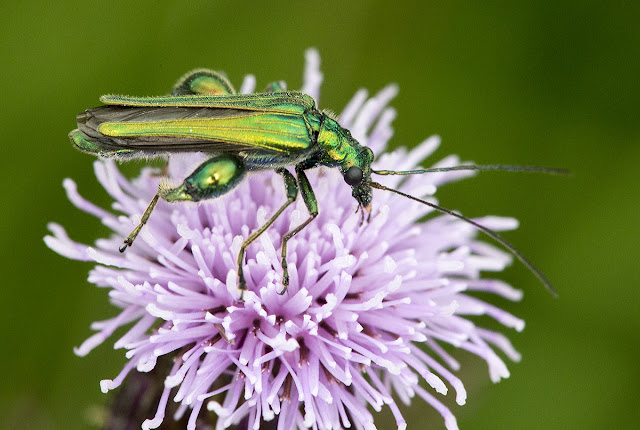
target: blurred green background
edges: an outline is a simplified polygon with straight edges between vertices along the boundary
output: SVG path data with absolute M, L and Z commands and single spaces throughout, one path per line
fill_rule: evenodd
M 503 277 L 526 292 L 523 303 L 496 303 L 528 321 L 523 333 L 507 333 L 524 357 L 521 363 L 510 364 L 511 378 L 496 385 L 490 383 L 484 362 L 464 354 L 461 375 L 469 392 L 468 404 L 460 408 L 448 399 L 462 429 L 574 429 L 637 428 L 640 416 L 639 315 L 640 175 L 640 4 L 586 1 L 493 2 L 479 6 L 457 1 L 427 6 L 425 1 L 329 1 L 325 2 L 139 1 L 77 2 L 36 0 L 28 2 L 4 2 L 0 8 L 0 73 L 3 89 L 0 101 L 1 173 L 3 179 L 0 313 L 2 382 L 0 386 L 0 428 L 77 429 L 90 427 L 91 417 L 107 397 L 99 391 L 98 380 L 115 376 L 125 361 L 122 350 L 114 351 L 108 342 L 83 359 L 71 351 L 91 334 L 89 323 L 115 315 L 105 292 L 85 282 L 90 264 L 68 261 L 49 250 L 42 241 L 49 220 L 64 224 L 74 239 L 89 243 L 107 232 L 97 221 L 71 207 L 60 184 L 65 176 L 77 180 L 81 194 L 106 208 L 111 203 L 93 176 L 91 157 L 72 149 L 66 135 L 75 125 L 75 113 L 98 104 L 101 93 L 148 95 L 167 93 L 176 79 L 192 67 L 224 69 L 237 87 L 246 73 L 255 73 L 260 89 L 270 81 L 285 78 L 293 89 L 300 87 L 305 48 L 318 47 L 325 77 L 320 106 L 339 111 L 360 86 L 375 92 L 389 82 L 397 82 L 402 90 L 392 104 L 398 111 L 393 145 L 414 145 L 433 133 L 444 138 L 437 159 L 453 152 L 475 162 L 559 166 L 572 169 L 572 178 L 490 173 L 441 189 L 438 195 L 442 204 L 471 216 L 487 214 L 508 215 L 521 219 L 521 228 L 505 236 L 547 274 L 561 294 L 554 300 L 522 265 L 514 264 Z M 410 428 L 444 429 L 440 416 L 418 399 L 406 412 Z M 392 428 L 392 421 L 380 422 L 379 429 Z M 132 173 L 141 167 L 135 164 L 125 168 Z

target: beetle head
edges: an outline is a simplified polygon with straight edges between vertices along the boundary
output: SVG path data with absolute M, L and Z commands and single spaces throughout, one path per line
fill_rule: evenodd
M 352 195 L 361 207 L 369 211 L 372 197 L 371 186 L 371 164 L 374 158 L 373 152 L 367 147 L 362 147 L 362 149 L 355 158 L 353 162 L 348 165 L 343 165 L 342 168 L 343 177 L 346 183 L 352 187 Z

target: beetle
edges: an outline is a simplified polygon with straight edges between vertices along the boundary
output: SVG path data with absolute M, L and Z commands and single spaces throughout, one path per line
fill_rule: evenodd
M 269 228 L 300 193 L 309 213 L 308 218 L 281 237 L 282 295 L 288 287 L 287 242 L 308 225 L 319 213 L 318 203 L 305 171 L 320 166 L 339 169 L 356 202 L 364 220 L 365 211 L 370 214 L 373 188 L 393 192 L 469 223 L 501 244 L 531 270 L 551 293 L 555 291 L 545 276 L 515 248 L 495 232 L 458 213 L 372 181 L 371 175 L 405 175 L 456 170 L 497 170 L 565 173 L 564 169 L 495 165 L 467 165 L 406 171 L 372 170 L 371 165 L 375 157 L 371 149 L 362 145 L 328 113 L 318 110 L 313 98 L 300 92 L 286 91 L 281 83 L 271 83 L 263 93 L 237 94 L 224 73 L 199 68 L 180 77 L 169 96 L 137 97 L 106 95 L 101 97 L 102 106 L 86 110 L 77 115 L 77 128 L 69 133 L 70 140 L 78 150 L 102 157 L 122 159 L 167 157 L 174 153 L 201 152 L 209 155 L 178 187 L 171 187 L 162 183 L 137 225 L 120 248 L 120 253 L 130 247 L 148 219 L 160 198 L 168 202 L 197 201 L 214 198 L 229 192 L 251 171 L 273 170 L 284 178 L 287 200 L 267 221 L 243 241 L 237 259 L 239 299 L 247 288 L 243 272 L 243 264 L 247 247 Z M 295 176 L 287 168 L 294 167 Z

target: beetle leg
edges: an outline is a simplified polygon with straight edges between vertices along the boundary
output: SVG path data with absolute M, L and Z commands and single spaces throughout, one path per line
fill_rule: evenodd
M 282 81 L 275 81 L 268 84 L 264 91 L 266 93 L 270 93 L 283 92 L 287 91 L 286 82 Z
M 247 247 L 269 228 L 273 223 L 281 214 L 284 210 L 296 200 L 298 193 L 298 186 L 295 178 L 290 172 L 283 168 L 280 168 L 275 170 L 285 178 L 284 179 L 287 195 L 287 200 L 263 225 L 254 232 L 242 243 L 237 261 L 238 271 L 238 287 L 240 290 L 240 301 L 242 301 L 244 292 L 247 288 L 243 272 L 243 265 Z
M 245 175 L 246 169 L 244 162 L 234 154 L 220 154 L 208 159 L 198 166 L 190 176 L 186 178 L 180 186 L 172 188 L 161 183 L 157 193 L 145 211 L 139 223 L 125 240 L 123 245 L 118 249 L 123 252 L 131 246 L 142 228 L 144 226 L 160 198 L 168 202 L 185 201 L 198 201 L 217 197 L 233 189 Z
M 185 201 L 198 201 L 217 197 L 226 193 L 235 187 L 243 178 L 246 171 L 246 167 L 244 161 L 235 155 L 223 153 L 212 157 L 208 159 L 198 166 L 183 182 L 180 186 L 173 188 L 161 184 L 158 192 L 162 198 L 168 202 Z
M 221 95 L 236 94 L 235 90 L 224 73 L 207 69 L 196 69 L 187 73 L 180 78 L 175 85 L 172 92 L 173 95 Z
M 296 166 L 296 172 L 298 180 L 298 183 L 301 189 L 301 195 L 310 215 L 303 223 L 285 234 L 282 238 L 281 255 L 282 259 L 283 279 L 282 278 L 283 290 L 278 294 L 284 294 L 288 287 L 289 281 L 289 277 L 287 259 L 287 243 L 291 238 L 302 230 L 312 221 L 316 218 L 319 212 L 318 207 L 317 200 L 308 179 L 301 166 Z
M 128 247 L 130 247 L 142 228 L 146 223 L 150 215 L 154 209 L 160 197 L 159 193 L 156 193 L 152 200 L 146 209 L 139 223 L 125 240 L 119 250 L 122 254 Z

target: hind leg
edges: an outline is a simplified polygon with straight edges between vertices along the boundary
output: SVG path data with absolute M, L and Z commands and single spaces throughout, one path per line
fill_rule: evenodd
M 224 73 L 207 69 L 196 69 L 187 73 L 180 78 L 175 85 L 172 92 L 173 95 L 223 95 L 236 94 L 236 91 Z
M 149 204 L 142 217 L 140 222 L 126 239 L 120 248 L 120 252 L 124 252 L 127 248 L 131 246 L 142 228 L 146 224 L 160 197 L 168 202 L 189 201 L 198 201 L 217 197 L 228 192 L 236 186 L 245 175 L 246 169 L 243 161 L 235 155 L 229 154 L 222 154 L 208 159 L 199 166 L 190 176 L 186 178 L 180 186 L 172 188 L 161 185 L 157 193 Z

